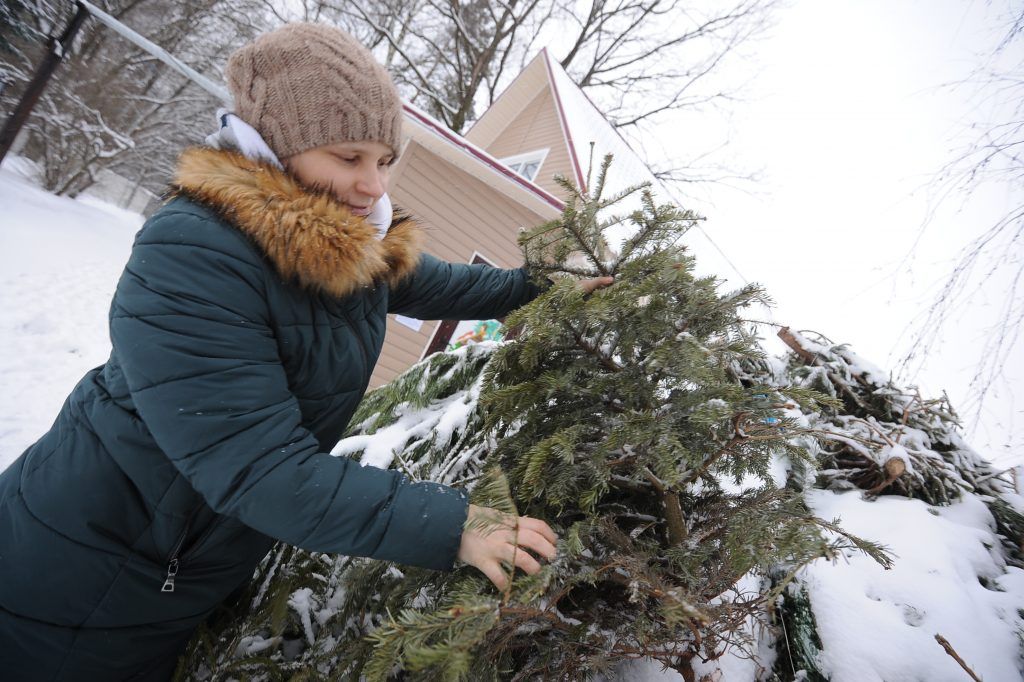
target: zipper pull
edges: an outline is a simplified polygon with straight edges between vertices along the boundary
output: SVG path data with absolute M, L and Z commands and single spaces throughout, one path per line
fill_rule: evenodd
M 178 558 L 172 558 L 168 565 L 167 574 L 164 584 L 161 589 L 161 592 L 174 592 L 175 588 L 174 581 L 178 571 Z

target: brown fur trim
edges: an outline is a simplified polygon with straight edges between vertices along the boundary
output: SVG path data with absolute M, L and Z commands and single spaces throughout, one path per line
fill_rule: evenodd
M 415 270 L 421 253 L 424 230 L 415 220 L 406 215 L 397 214 L 393 220 L 386 237 L 382 242 L 385 250 L 385 259 L 389 268 L 386 280 L 391 287 L 395 286 L 404 278 Z M 387 239 L 393 235 L 393 239 Z
M 412 272 L 419 260 L 423 230 L 413 219 L 398 215 L 383 239 L 377 239 L 375 227 L 363 217 L 354 215 L 331 195 L 306 188 L 288 173 L 270 164 L 249 159 L 233 151 L 194 147 L 184 151 L 179 160 L 174 182 L 176 191 L 214 210 L 224 219 L 254 240 L 283 277 L 296 280 L 303 286 L 341 297 L 381 279 L 394 284 Z

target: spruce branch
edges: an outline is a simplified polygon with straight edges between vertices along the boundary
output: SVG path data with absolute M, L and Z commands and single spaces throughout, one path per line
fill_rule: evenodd
M 749 437 L 738 432 L 724 445 L 713 454 L 702 462 L 700 467 L 694 470 L 683 479 L 683 483 L 688 485 L 693 483 L 706 474 L 715 463 L 725 454 L 734 452 L 733 447 L 749 439 Z
M 665 509 L 669 543 L 672 547 L 680 545 L 686 540 L 688 533 L 678 493 L 672 490 L 653 473 L 646 465 L 641 471 L 660 496 Z
M 570 332 L 576 342 L 577 346 L 583 350 L 589 355 L 597 359 L 601 365 L 610 371 L 615 372 L 621 372 L 624 368 L 605 354 L 597 347 L 586 340 L 581 332 L 579 332 L 568 320 L 562 320 L 563 327 Z

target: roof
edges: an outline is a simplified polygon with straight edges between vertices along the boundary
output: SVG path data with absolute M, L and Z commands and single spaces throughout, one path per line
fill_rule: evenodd
M 478 177 L 508 196 L 525 204 L 542 215 L 553 215 L 562 210 L 564 202 L 539 186 L 517 174 L 487 152 L 463 137 L 451 131 L 443 124 L 412 104 L 403 103 L 405 121 L 411 124 L 405 130 L 414 141 L 460 168 Z
M 603 192 L 606 197 L 641 183 L 648 183 L 657 203 L 683 204 L 668 186 L 659 180 L 647 165 L 545 47 L 524 69 L 465 135 L 465 139 L 478 148 L 488 148 L 545 87 L 551 90 L 569 152 L 571 169 L 577 186 L 586 188 L 588 171 L 596 174 L 604 157 L 608 154 L 614 155 Z M 701 223 L 686 235 L 685 242 L 698 259 L 697 271 L 722 277 L 726 271 L 734 271 L 742 281 L 747 281 L 712 240 Z M 605 230 L 605 239 L 616 252 L 636 228 L 628 224 L 621 224 Z M 619 216 L 640 208 L 641 196 L 637 192 L 610 210 Z
M 591 174 L 596 175 L 605 156 L 612 153 L 613 159 L 605 184 L 604 197 L 645 182 L 650 184 L 658 203 L 675 201 L 668 189 L 656 178 L 647 165 L 545 48 L 532 60 L 467 133 L 466 137 L 481 147 L 489 147 L 525 107 L 545 88 L 551 91 L 569 153 L 572 178 L 577 186 L 586 189 L 596 178 L 587 178 Z M 624 225 L 613 228 L 605 233 L 610 245 L 616 250 L 633 229 Z M 616 206 L 613 213 L 624 214 L 640 208 L 640 194 L 636 193 Z
M 545 48 L 540 54 L 548 71 L 559 114 L 566 123 L 566 136 L 576 162 L 580 186 L 588 189 L 595 180 L 603 159 L 610 153 L 613 157 L 605 183 L 603 196 L 608 197 L 643 183 L 648 183 L 657 203 L 676 203 L 673 195 L 584 92 Z M 605 232 L 605 236 L 616 251 L 633 230 L 629 226 L 622 225 Z M 641 208 L 641 196 L 638 192 L 616 205 L 613 212 L 621 215 Z

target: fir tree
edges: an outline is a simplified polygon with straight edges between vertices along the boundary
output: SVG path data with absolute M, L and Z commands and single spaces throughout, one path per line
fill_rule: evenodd
M 514 676 L 585 677 L 625 658 L 651 657 L 690 676 L 690 658 L 716 658 L 733 639 L 739 623 L 763 610 L 774 594 L 723 596 L 744 574 L 788 563 L 794 567 L 837 550 L 820 533 L 823 522 L 807 514 L 799 498 L 774 485 L 769 470 L 772 456 L 807 459 L 799 427 L 779 411 L 789 401 L 812 406 L 822 395 L 806 390 L 741 384 L 734 369 L 743 360 L 761 357 L 754 334 L 741 324 L 739 309 L 766 296 L 756 285 L 719 295 L 714 278 L 694 278 L 691 260 L 679 240 L 698 217 L 670 206 L 657 206 L 643 187 L 605 198 L 601 195 L 609 163 L 604 161 L 592 197 L 565 183 L 570 199 L 561 218 L 522 237 L 527 262 L 541 272 L 615 276 L 617 284 L 588 297 L 566 280 L 506 321 L 523 330 L 521 340 L 500 349 L 488 367 L 483 403 L 486 431 L 497 439 L 489 460 L 504 471 L 521 513 L 553 521 L 565 536 L 564 557 L 538 578 L 521 578 L 501 597 L 454 586 L 448 599 L 441 595 L 436 606 L 468 612 L 489 605 L 497 616 L 473 646 L 478 655 L 472 677 L 496 670 L 514 671 Z M 423 665 L 405 654 L 447 646 L 443 638 L 420 640 L 436 610 L 404 613 L 399 627 L 377 632 L 377 660 L 418 671 Z M 637 231 L 613 261 L 601 260 L 601 234 L 626 220 Z M 630 193 L 642 191 L 641 209 L 623 216 L 607 215 Z M 479 503 L 492 507 L 503 499 L 501 485 L 486 487 Z M 762 485 L 737 492 L 723 488 L 723 478 L 739 483 L 750 476 Z M 572 253 L 582 254 L 589 267 L 566 266 Z
M 847 344 L 836 344 L 816 332 L 799 333 L 784 327 L 778 333 L 793 352 L 780 361 L 764 359 L 743 363 L 740 372 L 745 381 L 765 381 L 776 386 L 797 386 L 818 390 L 836 399 L 833 403 L 822 401 L 820 409 L 800 413 L 799 422 L 816 435 L 817 470 L 794 466 L 787 485 L 797 490 L 813 486 L 838 492 L 860 489 L 868 502 L 886 494 L 918 499 L 930 505 L 945 506 L 973 494 L 989 508 L 1002 549 L 999 554 L 1007 565 L 1024 568 L 1024 516 L 1011 501 L 1015 488 L 1002 477 L 1007 473 L 994 468 L 964 441 L 956 412 L 945 394 L 940 398 L 924 398 L 917 387 L 898 387 L 889 376 L 854 353 Z M 783 679 L 827 680 L 818 663 L 823 644 L 817 632 L 810 595 L 799 579 L 783 590 L 774 616 L 780 630 L 776 674 Z
M 521 329 L 518 339 L 497 348 L 468 348 L 431 359 L 368 397 L 355 421 L 357 432 L 371 433 L 418 406 L 435 414 L 477 403 L 459 428 L 434 433 L 428 418 L 392 462 L 409 475 L 469 486 L 475 504 L 546 519 L 561 536 L 559 557 L 535 576 L 517 575 L 502 594 L 470 566 L 445 574 L 277 548 L 264 564 L 247 616 L 236 626 L 197 638 L 189 666 L 207 649 L 207 670 L 261 671 L 269 679 L 295 675 L 382 679 L 396 674 L 419 679 L 585 679 L 632 658 L 654 658 L 693 680 L 692 659 L 715 660 L 729 646 L 746 646 L 743 624 L 767 617 L 792 575 L 809 561 L 855 547 L 886 563 L 882 549 L 808 513 L 798 492 L 772 478 L 773 460 L 814 468 L 811 450 L 819 434 L 792 414 L 842 408 L 841 401 L 814 388 L 752 379 L 748 368 L 764 361 L 756 336 L 739 315 L 744 306 L 768 300 L 757 285 L 719 294 L 715 278 L 697 278 L 681 238 L 699 217 L 672 206 L 658 206 L 643 186 L 611 197 L 602 196 L 610 159 L 604 160 L 591 196 L 563 181 L 570 198 L 560 219 L 521 235 L 527 262 L 540 275 L 615 276 L 615 285 L 585 296 L 569 277 L 509 317 L 507 325 Z M 602 234 L 622 222 L 636 229 L 617 256 L 606 259 Z M 762 577 L 760 592 L 742 593 L 733 588 L 740 578 L 752 573 Z M 638 209 L 615 216 L 614 209 L 639 192 Z M 489 357 L 483 376 L 475 378 L 470 366 Z

